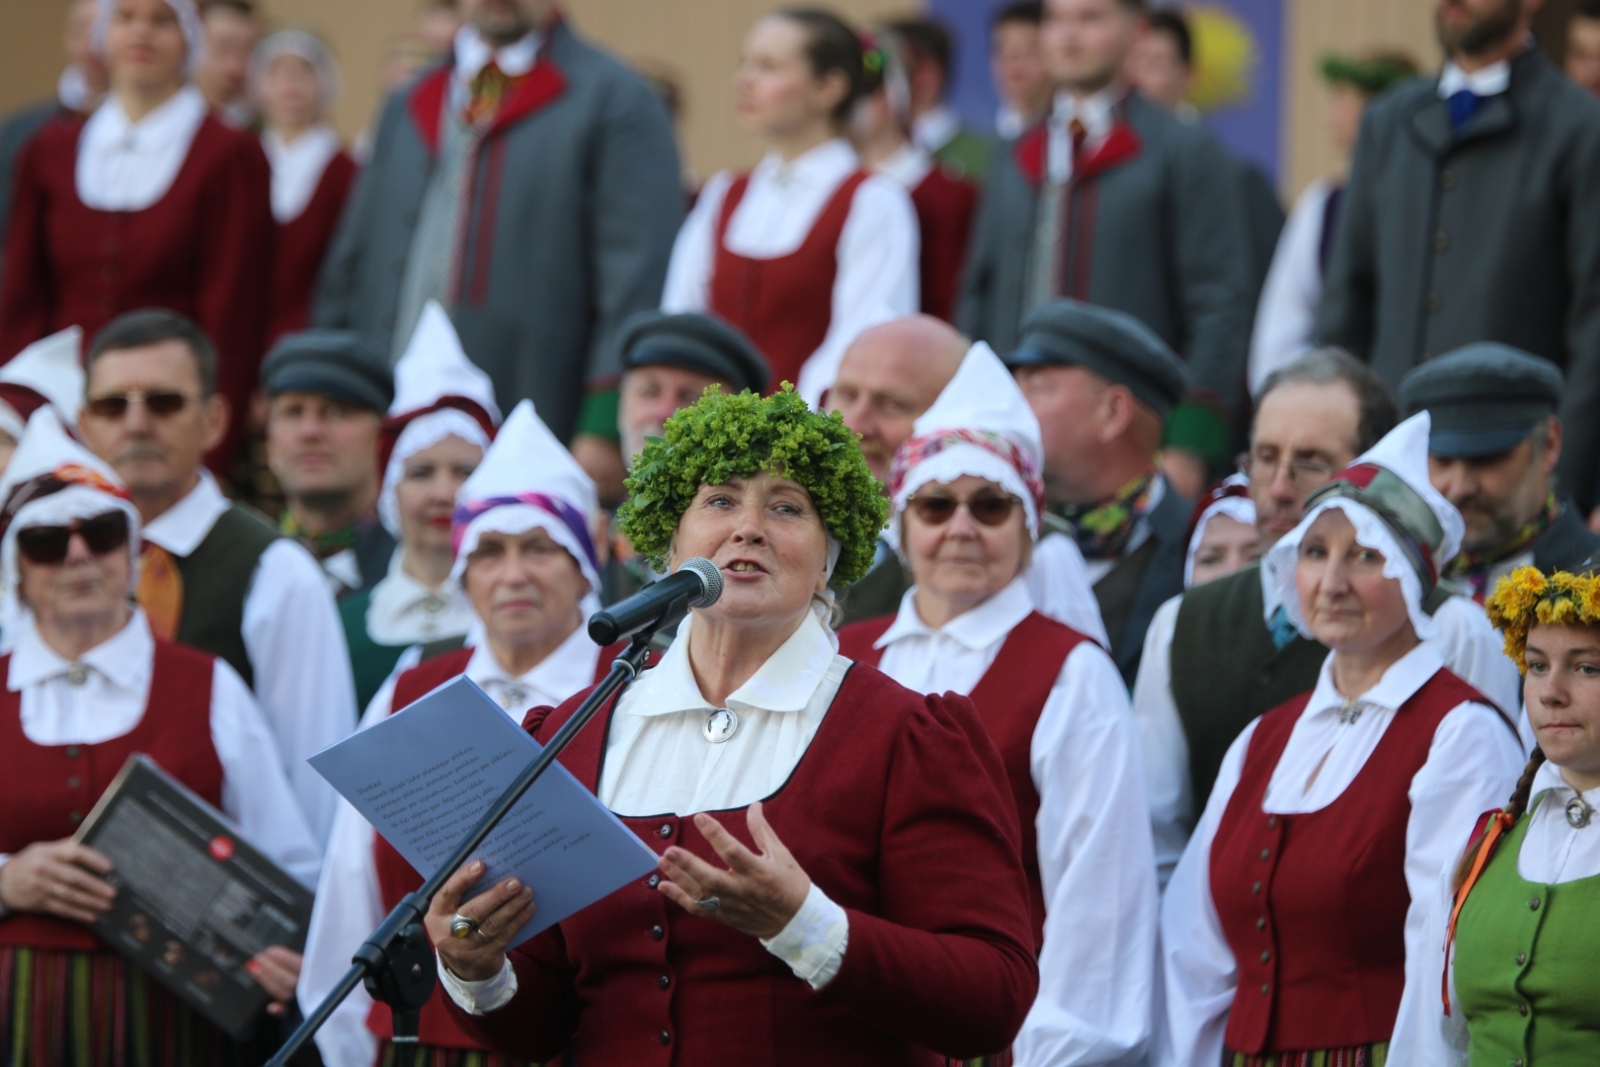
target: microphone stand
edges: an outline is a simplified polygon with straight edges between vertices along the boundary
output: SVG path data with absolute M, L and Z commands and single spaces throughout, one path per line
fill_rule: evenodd
M 532 784 L 537 781 L 604 703 L 635 677 L 647 657 L 654 632 L 666 616 L 632 635 L 629 647 L 613 661 L 608 674 L 543 749 L 496 800 L 471 831 L 417 890 L 403 897 L 352 958 L 352 966 L 267 1063 L 267 1067 L 286 1067 L 358 984 L 364 984 L 374 999 L 387 1003 L 393 1012 L 394 1038 L 401 1067 L 409 1067 L 416 1048 L 420 1010 L 431 997 L 437 978 L 434 949 L 421 923 L 441 886 L 472 856 Z

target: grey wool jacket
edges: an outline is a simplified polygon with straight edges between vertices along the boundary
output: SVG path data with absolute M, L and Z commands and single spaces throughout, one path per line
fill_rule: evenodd
M 1392 90 L 1369 106 L 1358 138 L 1315 330 L 1318 343 L 1338 345 L 1367 360 L 1393 391 L 1412 367 L 1471 342 L 1489 340 L 1506 343 L 1557 362 L 1566 372 L 1567 388 L 1560 411 L 1567 429 L 1559 473 L 1564 488 L 1587 510 L 1594 505 L 1600 464 L 1600 104 L 1568 81 L 1533 47 L 1511 62 L 1509 91 L 1486 99 L 1457 135 L 1435 79 L 1415 80 Z
M 475 135 L 454 254 L 449 308 L 466 353 L 492 378 L 502 411 L 527 397 L 560 440 L 571 440 L 586 390 L 611 386 L 621 372 L 606 341 L 628 314 L 658 305 L 672 244 L 686 207 L 672 127 L 662 102 L 638 76 L 558 22 L 548 31 L 536 65 L 502 100 L 491 122 Z M 382 351 L 392 351 L 414 231 L 443 137 L 453 69 L 448 65 L 432 69 L 386 101 L 370 159 L 358 180 L 320 278 L 313 318 L 317 325 L 355 329 Z
M 1237 167 L 1207 131 L 1179 120 L 1132 92 L 1116 107 L 1112 132 L 1076 166 L 1061 202 L 1070 219 L 1062 244 L 1053 296 L 1066 296 L 1133 314 L 1166 340 L 1188 363 L 1191 385 L 1231 407 L 1241 396 L 1253 308 L 1251 254 Z M 1043 191 L 1047 190 L 1047 127 L 1041 123 L 996 154 L 985 185 L 965 267 L 957 321 L 962 331 L 1005 354 L 1015 348 L 1021 318 L 1029 309 L 1032 265 Z

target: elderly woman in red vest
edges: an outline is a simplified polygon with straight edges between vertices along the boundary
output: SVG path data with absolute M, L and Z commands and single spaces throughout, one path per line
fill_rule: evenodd
M 1227 752 L 1209 801 L 1167 888 L 1161 918 L 1166 1008 L 1157 1048 L 1158 1065 L 1259 1067 L 1270 1064 L 1382 1064 L 1393 1034 L 1408 972 L 1424 964 L 1424 925 L 1438 880 L 1457 859 L 1475 819 L 1509 793 L 1525 761 L 1512 721 L 1443 665 L 1436 623 L 1423 606 L 1463 536 L 1462 518 L 1427 480 L 1428 415 L 1423 412 L 1402 424 L 1309 499 L 1304 519 L 1265 556 L 1262 580 L 1274 582 L 1299 632 L 1332 648 L 1315 689 L 1270 711 L 1246 729 Z
M 661 303 L 666 311 L 709 311 L 744 331 L 769 360 L 772 388 L 787 380 L 814 404 L 831 383 L 844 350 L 864 327 L 918 311 L 918 221 L 908 194 L 892 179 L 868 174 L 843 134 L 866 79 L 864 52 L 855 32 L 833 15 L 814 9 L 790 8 L 760 19 L 748 34 L 735 83 L 741 120 L 767 144 L 768 152 L 756 168 L 743 174 L 719 173 L 708 182 L 676 240 Z
M 598 509 L 593 483 L 537 416 L 530 402 L 524 400 L 513 412 L 480 463 L 459 491 L 453 525 L 457 554 L 449 580 L 463 589 L 477 622 L 467 644 L 441 652 L 442 641 L 408 650 L 367 709 L 362 727 L 382 720 L 451 678 L 465 673 L 519 722 L 532 706 L 554 704 L 592 683 L 611 663 L 588 638 L 582 624 L 598 605 L 593 593 L 599 586 L 592 532 Z M 420 886 L 422 877 L 346 803 L 340 806 L 317 899 L 298 996 L 308 1012 L 342 976 L 355 949 L 402 896 Z M 391 1013 L 358 989 L 316 1036 L 327 1067 L 371 1067 L 381 1044 L 388 1057 Z M 449 1018 L 441 991 L 422 1013 L 420 1039 L 429 1067 L 504 1065 L 514 1060 L 484 1053 L 484 1045 Z
M 894 516 L 890 532 L 915 579 L 896 615 L 858 623 L 841 630 L 841 651 L 919 692 L 969 695 L 1000 752 L 1020 821 L 1042 989 L 1014 1046 L 1018 1063 L 1123 1063 L 1142 1055 L 1150 1034 L 1157 898 L 1154 859 L 1135 728 L 1125 687 L 1107 652 L 1093 640 L 1035 610 L 1026 578 L 1043 496 L 1039 425 L 1013 378 L 988 346 L 980 343 L 966 355 L 956 375 L 897 452 L 890 485 Z
M 240 1052 L 228 1037 L 88 929 L 116 898 L 109 857 L 71 840 L 84 818 L 131 754 L 142 753 L 233 820 L 247 840 L 309 886 L 317 877 L 320 853 L 281 769 L 271 734 L 249 690 L 231 668 L 213 657 L 154 638 L 142 612 L 131 604 L 139 545 L 138 515 L 113 473 L 69 437 L 49 407 L 34 414 L 0 487 L 0 576 L 23 610 L 10 652 L 0 658 L 0 981 L 0 1028 L 7 1064 L 234 1064 Z M 292 995 L 299 957 L 284 948 L 270 948 L 249 965 L 259 982 L 280 1000 Z
M 455 1020 L 499 1052 L 532 1061 L 568 1057 L 589 1067 L 635 1067 L 640 1064 L 909 1065 L 988 1053 L 1008 1046 L 1034 997 L 1037 979 L 1016 819 L 996 752 L 965 697 L 924 697 L 839 654 L 830 625 L 830 577 L 848 584 L 867 570 L 887 508 L 847 428 L 786 390 L 770 398 L 710 394 L 673 416 L 635 462 L 621 519 L 623 534 L 660 570 L 703 556 L 720 567 L 726 585 L 716 604 L 692 610 L 660 661 L 609 704 L 562 755 L 566 767 L 660 855 L 659 870 L 505 954 L 508 940 L 540 903 L 513 880 L 492 885 L 468 903 L 461 896 L 482 874 L 471 864 L 449 880 L 426 918 Z M 581 695 L 556 708 L 535 709 L 525 724 L 543 741 L 569 719 Z M 449 933 L 455 912 L 477 923 L 477 933 L 459 941 Z

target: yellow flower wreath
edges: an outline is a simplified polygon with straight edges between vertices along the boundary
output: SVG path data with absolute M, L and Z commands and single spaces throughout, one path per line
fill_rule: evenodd
M 1503 632 L 1505 653 L 1526 673 L 1526 647 L 1529 631 L 1534 624 L 1561 625 L 1600 625 L 1600 575 L 1590 574 L 1580 575 L 1562 571 L 1546 576 L 1535 567 L 1523 566 L 1503 577 L 1485 603 L 1485 609 L 1491 623 Z

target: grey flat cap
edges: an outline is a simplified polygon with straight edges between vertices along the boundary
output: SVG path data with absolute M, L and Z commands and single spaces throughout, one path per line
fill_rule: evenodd
M 1458 349 L 1414 368 L 1401 382 L 1400 399 L 1407 417 L 1423 410 L 1430 411 L 1432 426 L 1428 448 L 1432 454 L 1447 458 L 1471 458 L 1501 454 L 1525 440 L 1536 426 L 1556 412 L 1564 386 L 1563 372 L 1553 363 L 1507 345 L 1481 341 Z
M 769 368 L 761 353 L 742 332 L 715 317 L 698 313 L 669 314 L 651 309 L 632 314 L 619 328 L 617 342 L 622 367 L 626 370 L 649 365 L 664 365 L 684 368 L 727 382 L 735 393 L 747 389 L 759 394 L 766 391 L 770 378 Z
M 303 392 L 326 396 L 350 405 L 382 414 L 386 413 L 394 396 L 393 373 L 386 358 L 354 332 L 344 330 L 314 329 L 286 335 L 274 345 L 262 364 L 262 386 L 270 397 L 289 392 Z
M 1078 365 L 1131 390 L 1136 398 L 1164 418 L 1186 397 L 1187 369 L 1164 341 L 1141 321 L 1125 313 L 1064 298 L 1041 306 L 1023 318 L 1018 348 L 1003 360 L 1010 367 L 1045 365 Z

